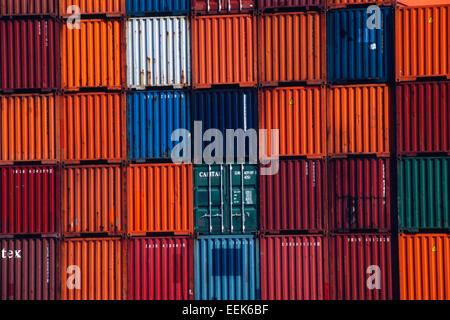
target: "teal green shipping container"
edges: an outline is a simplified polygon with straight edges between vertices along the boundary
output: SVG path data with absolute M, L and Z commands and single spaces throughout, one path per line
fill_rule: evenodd
M 421 231 L 445 229 L 450 230 L 450 224 L 449 191 L 450 169 L 450 157 L 423 157 L 419 158 L 404 158 L 398 161 L 398 195 L 399 229 L 403 231 L 409 231 L 414 232 Z
M 242 164 L 225 164 L 223 165 L 198 165 L 194 166 L 194 230 L 201 234 L 242 234 L 254 232 L 258 230 L 258 165 Z

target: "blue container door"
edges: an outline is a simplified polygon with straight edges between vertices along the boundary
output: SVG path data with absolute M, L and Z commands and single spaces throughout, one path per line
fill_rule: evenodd
M 190 9 L 190 0 L 126 0 L 126 7 L 128 15 L 141 16 L 147 14 L 187 14 Z

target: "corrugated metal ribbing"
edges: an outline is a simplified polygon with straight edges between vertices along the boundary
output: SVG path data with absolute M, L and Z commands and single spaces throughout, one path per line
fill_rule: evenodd
M 126 0 L 127 12 L 130 15 L 134 15 L 138 16 L 148 14 L 160 13 L 183 14 L 188 13 L 190 8 L 190 0 Z
M 327 241 L 324 236 L 269 236 L 260 238 L 261 254 L 261 300 L 327 300 L 329 295 L 328 272 L 328 252 Z
M 191 165 L 161 164 L 150 164 L 148 165 L 132 165 L 127 168 L 127 210 L 128 232 L 134 234 L 153 232 L 173 232 L 179 234 L 190 234 L 193 230 L 193 198 L 192 194 L 193 186 L 193 170 Z
M 421 83 L 407 83 L 396 86 L 397 94 L 396 110 L 397 114 L 397 152 L 400 154 L 410 154 L 436 152 L 450 152 L 450 82 L 425 82 Z
M 326 1 L 327 0 L 258 0 L 258 8 L 263 10 L 267 9 L 271 9 L 300 8 L 323 7 Z
M 179 141 L 173 142 L 171 139 L 172 134 L 175 130 L 184 129 L 191 132 L 191 119 L 190 96 L 186 91 L 148 91 L 146 92 L 134 92 L 127 95 L 127 115 L 128 159 L 135 160 L 170 158 L 174 147 L 179 144 Z M 184 141 L 188 138 L 184 134 L 182 140 Z
M 249 236 L 202 236 L 194 241 L 195 300 L 256 300 L 260 299 L 260 292 L 259 239 Z
M 132 300 L 191 300 L 194 298 L 193 283 L 193 240 L 186 237 L 160 237 L 158 238 L 134 238 L 128 241 L 128 292 L 127 299 Z
M 0 20 L 0 90 L 7 91 L 21 89 L 39 89 L 43 91 L 49 91 L 58 87 L 57 78 L 57 63 L 59 55 L 59 23 L 51 19 L 24 19 L 16 18 L 13 20 Z
M 125 158 L 125 103 L 125 95 L 117 93 L 90 93 L 88 94 L 68 94 L 61 97 L 62 102 L 60 106 L 62 110 L 61 133 L 61 156 L 63 160 L 67 162 L 74 161 L 82 161 L 107 160 L 111 162 L 119 162 Z
M 415 80 L 419 77 L 438 77 L 443 76 L 450 80 L 450 45 L 449 41 L 450 33 L 450 5 L 434 5 L 436 6 L 414 7 L 397 7 L 395 10 L 395 18 L 396 26 L 395 35 L 396 77 L 397 81 L 402 81 Z
M 325 162 L 321 160 L 281 160 L 279 170 L 277 174 L 272 176 L 260 175 L 260 184 L 261 230 L 272 232 L 286 231 L 290 230 L 295 231 L 301 230 L 316 231 L 324 230 L 326 226 L 325 218 L 327 193 L 326 172 Z
M 256 7 L 255 0 L 192 0 L 192 12 L 196 13 L 205 14 L 226 14 L 247 13 L 253 11 Z
M 125 14 L 125 0 L 63 0 L 59 0 L 60 14 L 62 16 L 69 16 L 73 14 L 74 10 L 70 10 L 69 7 L 74 6 L 78 6 L 80 10 L 80 15 L 94 15 L 105 14 L 109 16 L 117 16 Z
M 355 5 L 366 5 L 375 4 L 379 6 L 390 6 L 394 4 L 396 0 L 324 0 L 327 2 L 327 6 L 330 8 L 338 8 L 350 6 Z
M 325 78 L 324 58 L 325 42 L 321 40 L 324 39 L 324 16 L 317 12 L 310 11 L 308 12 L 286 13 L 280 13 L 263 15 L 259 17 L 258 29 L 259 37 L 259 81 L 263 83 L 292 82 L 300 82 L 321 83 Z
M 120 300 L 125 299 L 123 291 L 124 280 L 125 256 L 125 245 L 122 240 L 113 238 L 90 238 L 85 239 L 69 239 L 61 242 L 61 274 L 60 283 L 62 300 Z
M 450 179 L 450 157 L 434 158 L 404 158 L 398 162 L 398 205 L 399 227 L 402 230 L 409 230 L 416 231 L 419 229 L 450 229 L 450 192 L 448 182 Z
M 121 20 L 102 20 L 95 19 L 91 20 L 80 20 L 80 29 L 72 28 L 71 30 L 66 22 L 63 26 L 61 37 L 61 67 L 62 89 L 67 90 L 78 90 L 81 88 L 99 88 L 99 87 L 118 90 L 122 88 L 122 24 Z
M 55 300 L 57 297 L 56 291 L 57 285 L 57 245 L 55 239 L 12 239 L 10 240 L 0 240 L 0 247 L 4 252 L 5 258 L 0 259 L 0 300 Z
M 57 161 L 56 146 L 56 142 L 57 120 L 54 95 L 2 95 L 0 98 L 0 162 L 17 161 Z
M 399 237 L 399 256 L 400 278 L 400 300 L 450 300 L 450 234 L 419 234 L 409 235 L 401 234 Z
M 329 238 L 330 256 L 330 299 L 335 300 L 391 300 L 393 296 L 393 289 L 394 283 L 392 273 L 391 242 L 391 236 L 387 234 L 345 234 L 341 235 L 334 235 Z
M 57 175 L 56 166 L 24 166 L 16 167 L 0 167 L 0 234 L 23 234 L 54 233 L 59 232 L 59 180 Z
M 375 154 L 379 156 L 390 156 L 390 150 L 389 142 L 390 136 L 390 109 L 392 101 L 390 88 L 386 85 L 359 85 L 355 86 L 336 86 L 330 87 L 327 91 L 327 148 L 328 154 Z
M 0 16 L 5 15 L 17 16 L 22 15 L 56 15 L 58 11 L 58 0 L 0 0 Z
M 122 174 L 120 165 L 113 165 L 109 166 L 68 166 L 63 168 L 62 173 L 62 228 L 64 233 L 118 233 L 124 230 L 124 223 L 122 219 Z
M 184 16 L 178 17 L 165 17 L 135 18 L 127 20 L 127 79 L 128 87 L 132 88 L 141 89 L 152 86 L 171 86 L 179 88 L 189 86 L 191 80 L 190 49 L 190 29 L 189 20 Z

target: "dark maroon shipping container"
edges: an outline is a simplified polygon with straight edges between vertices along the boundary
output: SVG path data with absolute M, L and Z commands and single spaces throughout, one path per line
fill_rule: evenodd
M 58 5 L 60 0 L 0 0 L 0 16 L 18 16 L 47 15 L 56 16 L 58 13 Z
M 256 9 L 256 5 L 255 0 L 192 0 L 192 12 L 200 14 L 228 14 L 247 13 L 252 11 Z
M 330 255 L 330 300 L 390 300 L 393 296 L 393 288 L 394 284 L 392 274 L 391 240 L 391 236 L 387 234 L 375 233 L 371 234 L 347 234 L 331 235 L 328 242 Z
M 56 240 L 51 238 L 44 239 L 20 239 L 0 240 L 0 300 L 56 300 L 56 295 L 57 255 L 57 247 Z
M 58 203 L 59 195 L 59 174 L 56 166 L 9 166 L 7 167 L 0 167 L 0 235 L 13 234 L 51 234 L 59 232 L 59 207 Z
M 297 8 L 304 8 L 308 9 L 313 7 L 320 8 L 324 7 L 326 0 L 258 0 L 258 8 L 262 10 L 271 9 L 281 9 L 290 8 L 288 9 Z
M 433 82 L 405 83 L 398 85 L 396 90 L 397 102 L 397 153 L 403 155 L 416 155 L 420 153 L 430 153 L 435 152 L 446 153 L 450 153 L 450 81 L 444 81 L 442 82 Z
M 57 88 L 57 63 L 59 58 L 58 41 L 59 36 L 58 29 L 58 23 L 52 19 L 16 19 L 12 20 L 0 20 L 0 90 L 7 91 L 30 89 L 39 89 L 42 91 L 48 91 Z
M 329 229 L 333 231 L 367 230 L 382 231 L 389 231 L 391 228 L 391 220 L 390 207 L 391 203 L 390 188 L 390 160 L 387 158 L 359 158 L 357 159 L 349 158 L 347 159 L 333 159 L 329 160 L 327 169 L 329 190 Z
M 261 231 L 268 232 L 291 231 L 320 231 L 326 228 L 325 216 L 326 208 L 326 183 L 325 162 L 322 160 L 280 160 L 279 172 L 275 175 L 260 175 L 260 223 Z

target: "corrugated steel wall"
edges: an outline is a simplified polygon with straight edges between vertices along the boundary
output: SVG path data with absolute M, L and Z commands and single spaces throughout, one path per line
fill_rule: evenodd
M 366 5 L 375 4 L 379 6 L 390 6 L 394 4 L 396 0 L 325 0 L 327 3 L 327 7 L 330 8 L 340 8 L 355 5 Z
M 84 16 L 89 15 L 99 15 L 101 14 L 109 16 L 121 16 L 125 14 L 125 0 L 65 0 L 59 0 L 60 16 L 71 16 L 74 12 L 72 6 L 76 6 L 80 9 L 79 13 Z
M 321 8 L 325 6 L 326 0 L 258 0 L 258 8 L 262 10 L 277 9 L 287 9 L 304 8 L 311 9 L 309 8 L 314 7 Z
M 192 0 L 192 12 L 200 14 L 226 14 L 247 13 L 256 10 L 256 5 L 255 0 Z
M 126 7 L 128 15 L 136 16 L 140 16 L 148 14 L 185 14 L 189 12 L 190 6 L 190 0 L 126 0 Z
M 12 16 L 35 15 L 56 15 L 58 12 L 58 0 L 0 0 L 0 16 Z

